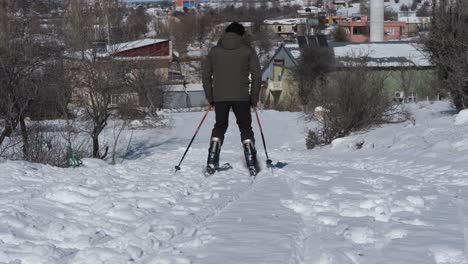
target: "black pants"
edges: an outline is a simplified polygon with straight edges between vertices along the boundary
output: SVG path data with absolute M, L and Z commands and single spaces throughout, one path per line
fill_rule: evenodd
M 227 130 L 229 122 L 229 117 L 230 109 L 232 109 L 236 117 L 240 132 L 242 141 L 249 139 L 254 140 L 254 135 L 251 124 L 252 123 L 252 119 L 250 107 L 250 102 L 246 101 L 233 101 L 229 102 L 216 102 L 214 107 L 216 116 L 216 122 L 214 127 L 212 131 L 212 137 L 217 137 L 224 141 L 224 136 Z

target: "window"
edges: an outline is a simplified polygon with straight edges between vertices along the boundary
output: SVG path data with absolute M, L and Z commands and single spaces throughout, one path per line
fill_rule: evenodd
M 277 29 L 278 32 L 282 32 L 282 27 L 280 26 L 278 26 Z
M 365 35 L 367 31 L 366 27 L 354 27 L 353 30 L 353 35 Z
M 275 59 L 274 62 L 275 65 L 284 65 L 285 62 L 284 59 Z
M 386 28 L 386 34 L 391 36 L 394 35 L 394 28 Z

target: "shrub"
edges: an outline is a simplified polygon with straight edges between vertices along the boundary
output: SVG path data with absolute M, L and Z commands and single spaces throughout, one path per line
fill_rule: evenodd
M 312 130 L 309 130 L 308 134 L 306 138 L 306 145 L 307 149 L 312 149 L 316 147 L 316 146 L 321 144 L 321 142 L 316 132 Z
M 336 138 L 346 136 L 355 131 L 364 130 L 374 125 L 385 122 L 384 117 L 387 112 L 391 109 L 393 105 L 391 97 L 384 89 L 384 85 L 385 75 L 379 72 L 368 71 L 364 66 L 352 66 L 340 70 L 329 75 L 325 84 L 321 88 L 319 93 L 315 94 L 317 101 L 322 101 L 322 107 L 326 109 L 323 113 L 323 117 L 321 121 L 322 127 L 321 138 L 326 145 Z
M 333 36 L 336 42 L 347 42 L 348 40 L 348 35 L 346 31 L 343 27 L 338 27 L 334 32 Z

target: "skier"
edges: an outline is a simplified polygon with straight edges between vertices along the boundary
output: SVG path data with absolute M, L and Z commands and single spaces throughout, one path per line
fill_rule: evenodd
M 255 107 L 258 101 L 261 83 L 261 70 L 258 57 L 254 49 L 248 45 L 247 41 L 244 39 L 245 29 L 243 25 L 233 21 L 225 30 L 224 36 L 219 40 L 218 45 L 211 49 L 203 65 L 203 85 L 206 97 L 211 106 L 215 108 L 216 122 L 212 131 L 208 156 L 206 172 L 213 175 L 219 167 L 219 159 L 221 147 L 223 143 L 225 133 L 228 127 L 228 121 L 230 109 L 232 109 L 236 117 L 239 128 L 247 166 L 252 176 L 256 175 L 259 169 L 257 162 L 254 135 L 251 124 L 252 120 L 250 107 Z M 249 74 L 251 81 L 249 86 Z

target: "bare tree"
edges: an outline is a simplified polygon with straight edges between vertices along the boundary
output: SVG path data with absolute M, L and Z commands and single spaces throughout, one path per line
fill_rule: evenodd
M 108 50 L 117 46 L 101 45 L 96 45 L 95 42 L 107 38 L 109 33 L 106 23 L 102 24 L 101 17 L 102 14 L 107 14 L 113 10 L 107 10 L 108 6 L 106 1 L 102 1 L 101 5 L 87 6 L 73 5 L 68 19 L 67 32 L 71 39 L 77 39 L 81 38 L 79 45 L 72 45 L 68 55 L 69 57 L 68 68 L 75 73 L 72 83 L 75 88 L 76 93 L 81 99 L 81 105 L 85 110 L 89 125 L 88 133 L 90 134 L 92 141 L 92 157 L 104 159 L 108 152 L 108 147 L 105 147 L 104 153 L 101 153 L 99 136 L 108 124 L 108 121 L 112 113 L 117 107 L 122 93 L 132 95 L 131 87 L 128 80 L 130 76 L 126 73 L 126 64 L 107 54 L 115 52 L 117 50 Z
M 165 82 L 162 74 L 155 70 L 158 66 L 154 63 L 148 62 L 140 63 L 134 70 L 132 77 L 129 81 L 132 90 L 137 91 L 140 96 L 140 103 L 147 108 L 148 112 L 151 116 L 156 117 L 159 110 L 162 109 L 164 104 Z
M 58 53 L 57 43 L 48 36 L 39 26 L 39 19 L 36 12 L 32 8 L 32 1 L 16 1 L 0 0 L 0 95 L 0 113 L 5 120 L 5 124 L 0 133 L 0 145 L 4 142 L 5 138 L 10 136 L 15 129 L 20 126 L 23 148 L 23 155 L 25 159 L 30 159 L 30 142 L 28 128 L 25 120 L 33 102 L 37 97 L 41 84 L 43 84 L 47 70 L 45 67 L 50 62 L 55 60 Z
M 298 86 L 298 96 L 303 106 L 308 107 L 306 106 L 314 107 L 320 105 L 320 101 L 316 99 L 313 95 L 321 85 L 321 83 L 326 82 L 326 75 L 334 69 L 334 59 L 330 49 L 324 48 L 306 48 L 301 51 L 301 56 L 298 65 L 294 70 L 294 78 Z
M 430 52 L 432 61 L 436 64 L 442 81 L 449 92 L 455 106 L 459 111 L 468 107 L 468 73 L 468 32 L 466 29 L 466 22 L 468 19 L 468 3 L 463 0 L 440 0 L 438 1 L 433 1 L 433 17 L 431 29 L 425 41 L 427 49 Z
M 140 6 L 135 9 L 131 9 L 127 18 L 125 29 L 125 34 L 126 40 L 130 41 L 132 40 L 136 40 L 148 33 L 148 25 L 150 21 L 150 16 L 146 13 L 146 9 L 142 6 Z

